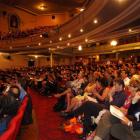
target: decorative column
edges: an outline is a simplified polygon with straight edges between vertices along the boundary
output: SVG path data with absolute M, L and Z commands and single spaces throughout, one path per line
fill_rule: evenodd
M 53 54 L 51 52 L 50 57 L 50 66 L 52 69 L 53 65 Z
M 119 53 L 116 53 L 116 60 L 119 60 Z

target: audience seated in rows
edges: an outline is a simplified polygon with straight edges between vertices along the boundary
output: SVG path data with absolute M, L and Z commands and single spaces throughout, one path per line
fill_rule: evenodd
M 131 127 L 133 120 L 124 117 L 124 123 L 127 125 L 123 126 L 120 122 L 118 118 L 117 120 L 110 112 L 110 105 L 112 105 L 118 109 L 120 108 L 125 115 L 132 115 L 135 121 L 134 125 L 136 129 L 139 134 L 139 120 L 135 117 L 135 113 L 139 115 L 139 100 L 139 81 L 140 69 L 139 64 L 133 63 L 121 63 L 113 62 L 109 64 L 105 63 L 96 63 L 85 65 L 77 64 L 69 66 L 54 66 L 53 68 L 47 67 L 36 67 L 16 69 L 11 69 L 4 71 L 0 70 L 0 92 L 2 97 L 5 87 L 5 83 L 15 84 L 21 91 L 23 86 L 25 90 L 28 87 L 38 91 L 39 94 L 50 97 L 54 96 L 59 99 L 53 108 L 55 112 L 56 111 L 61 112 L 60 114 L 67 119 L 74 117 L 81 120 L 83 127 L 83 137 L 89 140 L 95 139 L 96 140 L 101 139 L 105 139 L 111 135 L 112 135 L 118 139 L 117 132 L 114 131 L 118 129 L 118 133 L 124 127 L 126 128 L 121 132 L 127 131 L 126 135 L 131 137 L 128 140 L 133 138 L 137 140 L 137 137 L 132 133 L 128 131 L 128 126 Z M 21 100 L 29 94 L 23 91 L 24 94 L 21 96 Z M 109 122 L 109 121 L 111 117 L 115 118 L 115 123 Z M 135 110 L 135 106 L 137 110 L 133 112 L 132 110 Z M 94 131 L 92 133 L 88 134 L 90 131 Z M 102 124 L 106 122 L 105 126 Z M 124 139 L 122 136 L 120 140 Z M 20 85 L 16 84 L 20 82 Z

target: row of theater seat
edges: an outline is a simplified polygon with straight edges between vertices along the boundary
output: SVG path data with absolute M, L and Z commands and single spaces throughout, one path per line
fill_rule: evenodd
M 29 97 L 25 96 L 19 109 L 16 116 L 14 116 L 10 122 L 6 131 L 0 136 L 0 140 L 16 140 L 16 137 L 19 131 L 21 123 L 25 110 L 26 107 L 28 102 L 28 98 Z

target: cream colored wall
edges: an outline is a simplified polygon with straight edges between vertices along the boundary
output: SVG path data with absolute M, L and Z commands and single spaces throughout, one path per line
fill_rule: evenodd
M 69 20 L 69 15 L 66 13 L 62 13 L 64 14 L 59 14 L 55 15 L 55 19 L 52 19 L 52 15 L 47 15 L 37 16 L 35 19 L 36 26 L 40 26 L 40 25 L 44 26 L 48 25 L 46 26 L 51 26 L 49 25 L 54 26 L 59 25 L 64 23 Z
M 50 26 L 59 25 L 65 22 L 70 18 L 68 14 L 67 13 L 59 14 L 55 15 L 55 19 L 52 19 L 52 15 L 40 15 L 38 16 L 30 14 L 24 11 L 20 10 L 16 8 L 13 8 L 3 4 L 0 4 L 0 31 L 3 32 L 8 32 L 8 18 L 9 14 L 14 14 L 19 16 L 20 18 L 20 29 L 23 30 L 29 29 L 40 26 Z M 2 11 L 6 11 L 7 13 L 4 17 L 2 14 Z
M 47 57 L 38 57 L 36 60 L 34 57 L 30 57 L 25 55 L 11 55 L 11 60 L 6 59 L 4 56 L 6 54 L 1 54 L 0 52 L 0 69 L 13 68 L 18 68 L 27 67 L 28 65 L 28 61 L 31 59 L 35 60 L 35 66 L 39 67 L 44 66 L 50 66 L 50 58 L 48 61 Z M 53 57 L 53 65 L 71 65 L 72 63 L 72 59 L 68 57 L 66 57 L 60 56 L 62 57 L 57 58 L 59 57 Z
M 1 15 L 0 18 L 0 26 L 1 24 L 0 29 L 1 31 L 6 32 L 8 31 L 8 18 L 9 14 L 14 14 L 19 16 L 21 21 L 20 22 L 20 26 L 21 30 L 28 29 L 26 28 L 34 27 L 35 25 L 35 16 L 27 13 L 23 11 L 19 10 L 15 8 L 13 8 L 3 4 L 0 4 L 1 10 L 0 8 L 1 13 L 2 11 L 6 11 L 7 12 L 6 16 Z
M 5 58 L 1 53 L 0 56 L 0 69 L 13 68 L 17 68 L 26 67 L 28 62 L 28 57 L 20 55 L 11 55 L 11 59 L 10 60 Z

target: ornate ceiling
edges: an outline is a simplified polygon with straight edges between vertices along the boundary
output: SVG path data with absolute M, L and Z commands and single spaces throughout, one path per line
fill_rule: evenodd
M 0 2 L 4 3 L 5 4 L 9 4 L 7 5 L 13 6 L 17 8 L 21 9 L 30 13 L 38 15 L 39 14 L 47 14 L 58 13 L 76 11 L 77 8 L 80 8 L 87 5 L 88 4 L 90 0 L 0 0 Z

